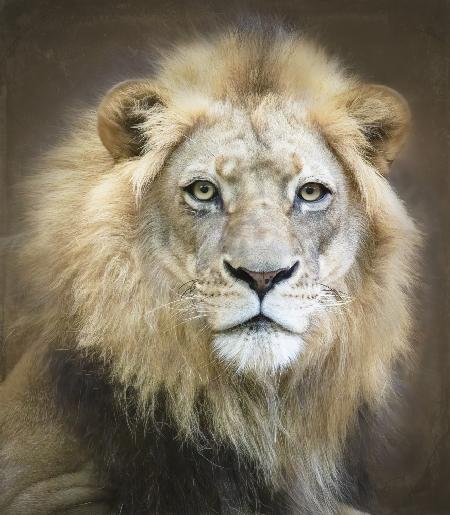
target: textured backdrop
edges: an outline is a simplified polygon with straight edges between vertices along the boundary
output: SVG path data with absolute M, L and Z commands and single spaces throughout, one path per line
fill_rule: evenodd
M 236 13 L 274 15 L 316 37 L 367 80 L 386 84 L 399 90 L 411 104 L 415 119 L 414 133 L 403 157 L 394 164 L 391 180 L 424 232 L 426 241 L 423 269 L 424 286 L 417 292 L 417 321 L 414 339 L 416 350 L 416 370 L 405 377 L 404 401 L 399 409 L 400 424 L 398 443 L 394 452 L 371 472 L 383 500 L 379 514 L 431 515 L 450 514 L 450 441 L 449 425 L 450 373 L 448 279 L 450 207 L 448 161 L 448 4 L 443 0 L 290 0 L 248 2 L 224 1 L 171 1 L 162 3 L 150 0 L 0 0 L 1 18 L 0 69 L 0 236 L 13 233 L 15 217 L 10 187 L 29 171 L 30 161 L 59 139 L 66 115 L 86 105 L 95 106 L 104 91 L 118 81 L 150 73 L 155 46 L 171 44 L 195 27 L 207 31 L 219 20 L 235 19 Z M 0 276 L 0 293 L 13 286 L 3 271 Z M 3 316 L 0 310 L 0 331 Z

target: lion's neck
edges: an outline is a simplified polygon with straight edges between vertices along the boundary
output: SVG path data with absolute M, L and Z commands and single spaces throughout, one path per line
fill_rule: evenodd
M 186 444 L 191 453 L 197 453 L 212 464 L 229 467 L 239 466 L 249 473 L 253 481 L 278 489 L 292 482 L 309 482 L 314 474 L 319 474 L 322 459 L 329 469 L 337 456 L 332 435 L 324 448 L 323 443 L 326 439 L 312 437 L 312 432 L 317 428 L 318 420 L 310 420 L 315 416 L 305 398 L 307 394 L 300 383 L 295 385 L 283 384 L 283 378 L 273 378 L 264 382 L 242 377 L 219 377 L 208 385 L 187 385 L 184 390 L 181 385 L 163 385 L 143 402 L 140 393 L 132 386 L 126 387 L 115 379 L 115 375 L 103 360 L 90 357 L 79 351 L 56 351 L 52 352 L 49 369 L 55 380 L 59 406 L 65 413 L 65 419 L 77 415 L 72 422 L 83 439 L 95 438 L 102 442 L 111 440 L 110 447 L 97 459 L 102 460 L 117 452 L 127 454 L 137 441 L 143 454 L 148 454 L 152 467 L 160 465 L 151 461 L 156 452 L 155 445 L 171 445 L 171 453 L 180 451 Z M 307 458 L 312 452 L 317 453 L 317 464 L 311 464 Z M 114 427 L 114 435 L 104 435 Z M 103 449 L 101 444 L 91 447 Z M 155 443 L 161 437 L 163 442 Z M 112 420 L 104 420 L 105 415 Z
M 176 404 L 180 402 L 169 390 L 161 388 L 147 405 L 144 413 L 136 391 L 130 387 L 125 390 L 111 379 L 111 373 L 103 361 L 87 358 L 78 351 L 51 351 L 47 359 L 57 406 L 62 418 L 88 448 L 95 449 L 94 460 L 106 476 L 123 504 L 127 513 L 153 512 L 178 513 L 181 509 L 181 496 L 193 505 L 182 507 L 184 513 L 218 512 L 225 498 L 233 508 L 246 512 L 257 512 L 262 503 L 269 505 L 276 511 L 283 501 L 283 493 L 276 494 L 270 479 L 262 470 L 257 460 L 239 450 L 239 446 L 252 448 L 252 453 L 260 453 L 272 446 L 270 460 L 275 460 L 275 442 L 267 443 L 262 435 L 250 444 L 248 431 L 256 432 L 258 428 L 251 429 L 244 420 L 242 411 L 235 402 L 224 408 L 231 419 L 226 423 L 239 425 L 232 438 L 227 437 L 225 419 L 217 420 L 213 412 L 217 408 L 212 405 L 223 401 L 216 397 L 208 398 L 204 390 L 198 392 L 190 414 L 181 415 Z M 145 506 L 133 506 L 134 499 L 145 499 Z M 158 492 L 158 496 L 151 496 L 152 491 Z M 190 435 L 187 430 L 189 418 Z

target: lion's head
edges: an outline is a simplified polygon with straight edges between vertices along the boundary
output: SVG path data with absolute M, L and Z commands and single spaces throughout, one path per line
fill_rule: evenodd
M 164 295 L 165 309 L 179 323 L 193 326 L 208 348 L 224 366 L 242 372 L 270 373 L 289 368 L 307 349 L 309 336 L 357 294 L 353 284 L 374 241 L 373 209 L 390 211 L 389 202 L 400 206 L 386 182 L 376 174 L 384 173 L 401 145 L 408 120 L 408 109 L 402 97 L 385 87 L 360 85 L 339 73 L 337 66 L 306 42 L 280 34 L 273 40 L 252 36 L 244 40 L 232 33 L 216 42 L 184 48 L 167 58 L 156 81 L 128 81 L 111 90 L 100 106 L 98 128 L 102 141 L 116 161 L 116 170 L 127 169 L 137 197 L 135 240 L 145 281 L 153 281 L 173 294 Z
M 377 404 L 387 391 L 392 363 L 406 351 L 409 322 L 407 294 L 417 233 L 402 204 L 384 177 L 403 142 L 410 115 L 404 99 L 388 87 L 363 84 L 342 72 L 340 66 L 309 42 L 281 31 L 266 37 L 258 33 L 241 34 L 232 31 L 218 38 L 178 48 L 163 59 L 155 79 L 122 82 L 105 96 L 95 117 L 88 113 L 70 138 L 49 155 L 30 189 L 40 192 L 31 214 L 32 235 L 23 246 L 24 268 L 35 293 L 32 316 L 42 338 L 54 346 L 68 340 L 78 348 L 101 356 L 110 363 L 115 382 L 135 389 L 147 409 L 161 387 L 168 392 L 173 416 L 188 435 L 200 427 L 194 404 L 201 390 L 208 406 L 202 410 L 218 439 L 225 438 L 273 473 L 274 462 L 299 463 L 288 443 L 298 437 L 309 448 L 309 457 L 298 470 L 321 468 L 310 455 L 322 457 L 337 450 L 361 403 Z

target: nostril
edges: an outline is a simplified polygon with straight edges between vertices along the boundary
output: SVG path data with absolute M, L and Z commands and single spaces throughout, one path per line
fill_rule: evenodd
M 247 283 L 252 287 L 251 284 L 254 280 L 252 276 L 243 268 L 242 267 L 236 268 L 233 267 L 229 262 L 225 261 L 224 260 L 224 264 L 227 271 L 234 277 Z
M 272 285 L 273 285 L 289 278 L 295 273 L 298 267 L 299 263 L 297 260 L 291 267 L 279 270 L 277 274 L 273 277 L 272 281 Z
M 235 268 L 228 262 L 224 261 L 225 268 L 232 276 L 247 283 L 251 289 L 253 289 L 258 295 L 261 300 L 268 291 L 276 284 L 291 277 L 295 272 L 298 266 L 298 260 L 292 267 L 280 269 L 273 271 L 266 271 L 260 272 L 249 270 L 243 267 Z

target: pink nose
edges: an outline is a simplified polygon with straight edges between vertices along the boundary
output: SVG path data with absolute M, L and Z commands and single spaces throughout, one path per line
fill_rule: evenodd
M 259 290 L 269 289 L 271 286 L 274 278 L 281 272 L 285 271 L 287 269 L 279 269 L 275 271 L 259 272 L 252 271 L 245 268 L 241 269 L 252 278 L 256 284 L 256 288 Z

